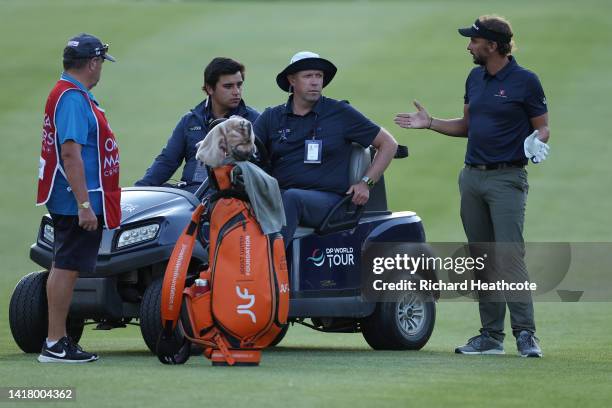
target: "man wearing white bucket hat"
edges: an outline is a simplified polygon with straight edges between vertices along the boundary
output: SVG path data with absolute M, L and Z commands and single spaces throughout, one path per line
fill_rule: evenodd
M 255 135 L 264 143 L 270 155 L 271 173 L 278 181 L 281 188 L 287 223 L 282 232 L 287 246 L 290 242 L 298 225 L 317 227 L 331 208 L 347 194 L 353 194 L 352 202 L 356 205 L 365 205 L 369 198 L 369 190 L 382 175 L 392 159 L 397 149 L 397 142 L 387 131 L 374 123 L 347 103 L 322 96 L 322 89 L 331 82 L 337 71 L 334 64 L 312 52 L 302 51 L 292 57 L 289 65 L 277 75 L 276 81 L 279 87 L 290 94 L 286 103 L 267 109 L 254 124 Z M 353 141 L 365 147 L 374 146 L 377 152 L 361 181 L 349 186 L 349 168 L 350 148 Z

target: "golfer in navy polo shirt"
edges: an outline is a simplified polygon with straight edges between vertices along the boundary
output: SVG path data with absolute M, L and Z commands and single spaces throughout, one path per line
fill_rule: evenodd
M 340 101 L 322 96 L 322 89 L 330 83 L 337 71 L 335 65 L 311 52 L 303 51 L 294 55 L 289 64 L 276 78 L 277 85 L 290 95 L 286 103 L 265 110 L 254 124 L 255 135 L 265 144 L 270 155 L 271 173 L 278 181 L 281 189 L 287 225 L 282 230 L 285 245 L 289 245 L 298 224 L 311 227 L 317 227 L 335 204 L 347 194 L 353 194 L 352 202 L 356 205 L 365 205 L 369 198 L 369 190 L 381 176 L 391 161 L 397 149 L 397 142 L 388 132 L 371 121 L 345 101 Z M 374 146 L 377 152 L 361 181 L 349 186 L 349 158 L 353 141 L 365 147 Z
M 494 262 L 489 262 L 484 273 L 477 275 L 477 279 L 493 282 L 500 280 L 519 282 L 530 280 L 524 262 L 523 225 L 528 188 L 526 165 L 529 159 L 536 164 L 546 159 L 549 149 L 547 144 L 549 133 L 546 98 L 537 75 L 520 66 L 511 54 L 514 45 L 512 28 L 506 19 L 496 16 L 480 16 L 471 27 L 459 29 L 460 35 L 471 38 L 467 49 L 478 66 L 471 71 L 466 81 L 464 101 L 463 117 L 446 120 L 434 118 L 415 100 L 417 112 L 397 114 L 394 122 L 405 129 L 430 129 L 452 137 L 468 137 L 464 168 L 459 177 L 461 200 L 461 218 L 469 243 L 496 243 L 496 245 L 470 245 L 471 250 L 484 247 L 496 253 Z M 535 335 L 533 304 L 529 291 L 516 299 L 508 292 L 479 292 L 479 308 L 482 326 L 480 334 L 468 340 L 467 344 L 456 348 L 455 352 L 461 354 L 503 354 L 504 320 L 507 306 L 510 312 L 512 330 L 515 337 L 519 354 L 525 357 L 541 357 L 542 353 Z

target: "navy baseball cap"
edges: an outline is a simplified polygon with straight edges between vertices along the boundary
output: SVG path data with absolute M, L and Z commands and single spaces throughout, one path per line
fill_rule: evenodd
M 108 44 L 104 44 L 95 36 L 85 33 L 81 33 L 69 40 L 64 51 L 64 58 L 71 59 L 83 59 L 88 58 L 101 57 L 112 62 L 116 62 L 116 59 L 107 53 L 109 47 Z
M 465 37 L 469 37 L 482 38 L 492 41 L 503 43 L 510 43 L 511 41 L 512 35 L 509 35 L 488 29 L 477 19 L 471 27 L 463 28 L 458 29 L 459 34 Z

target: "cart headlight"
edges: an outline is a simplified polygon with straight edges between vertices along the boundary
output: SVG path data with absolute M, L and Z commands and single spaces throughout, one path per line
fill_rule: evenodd
M 52 225 L 44 222 L 43 229 L 42 233 L 43 232 L 42 236 L 43 240 L 50 244 L 54 244 L 54 229 Z
M 159 230 L 159 224 L 151 224 L 130 229 L 122 231 L 119 236 L 116 246 L 119 249 L 128 246 L 141 243 L 155 239 Z

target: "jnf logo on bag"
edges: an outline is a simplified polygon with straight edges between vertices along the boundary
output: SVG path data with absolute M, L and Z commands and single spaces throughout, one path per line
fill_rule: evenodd
M 239 298 L 244 300 L 248 300 L 248 304 L 237 305 L 237 314 L 245 314 L 249 316 L 254 324 L 256 323 L 256 317 L 254 313 L 249 309 L 254 305 L 255 301 L 255 295 L 250 295 L 246 287 L 242 293 L 239 287 L 240 286 L 236 286 L 236 292 Z

